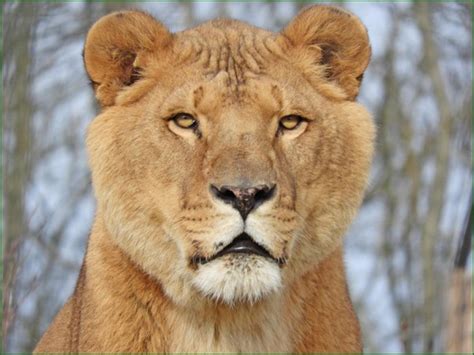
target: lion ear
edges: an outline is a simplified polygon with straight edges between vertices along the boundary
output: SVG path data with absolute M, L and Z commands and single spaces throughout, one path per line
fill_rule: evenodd
M 289 40 L 291 46 L 310 53 L 313 62 L 324 67 L 324 72 L 327 79 L 334 82 L 342 88 L 350 100 L 354 100 L 358 93 L 363 74 L 369 62 L 371 54 L 371 49 L 366 28 L 356 16 L 341 8 L 332 6 L 323 6 L 318 5 L 307 8 L 297 15 L 281 33 Z
M 95 23 L 89 31 L 85 42 L 84 57 L 85 68 L 94 87 L 97 99 L 103 107 L 113 105 L 118 92 L 127 85 L 131 85 L 138 78 L 139 72 L 146 63 L 146 56 L 166 46 L 171 41 L 172 35 L 165 27 L 150 15 L 137 11 L 125 11 L 112 13 L 103 17 Z

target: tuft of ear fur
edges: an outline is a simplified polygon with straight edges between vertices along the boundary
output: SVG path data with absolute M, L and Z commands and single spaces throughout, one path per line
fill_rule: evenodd
M 283 36 L 290 42 L 290 46 L 295 49 L 310 52 L 314 62 L 324 67 L 325 75 L 327 79 L 335 83 L 344 90 L 349 100 L 354 100 L 358 94 L 363 74 L 369 62 L 371 54 L 371 49 L 366 28 L 356 16 L 340 7 L 316 5 L 304 10 L 295 17 L 282 32 Z
M 97 99 L 103 107 L 113 105 L 118 92 L 124 87 L 131 84 L 139 78 L 139 72 L 146 64 L 146 59 L 148 55 L 168 45 L 172 38 L 171 33 L 150 15 L 139 11 L 125 11 L 112 13 L 103 17 L 94 24 L 89 31 L 86 39 L 83 53 L 85 68 L 94 87 Z

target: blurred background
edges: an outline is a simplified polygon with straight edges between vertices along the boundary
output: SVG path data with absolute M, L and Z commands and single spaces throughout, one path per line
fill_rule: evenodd
M 367 26 L 373 49 L 373 59 L 366 73 L 359 99 L 373 113 L 378 129 L 377 151 L 370 183 L 363 206 L 346 239 L 346 256 L 350 290 L 363 330 L 366 352 L 471 352 L 472 326 L 471 289 L 472 272 L 471 249 L 471 202 L 472 32 L 472 2 L 407 2 L 400 3 L 338 3 L 357 14 Z M 94 213 L 94 202 L 84 146 L 86 128 L 98 109 L 84 71 L 81 54 L 85 34 L 93 22 L 108 12 L 133 7 L 147 10 L 175 32 L 217 16 L 230 16 L 278 32 L 307 2 L 213 3 L 172 2 L 168 3 L 58 2 L 34 3 L 8 1 L 3 4 L 3 204 L 3 349 L 7 352 L 30 352 L 72 290 L 78 274 Z

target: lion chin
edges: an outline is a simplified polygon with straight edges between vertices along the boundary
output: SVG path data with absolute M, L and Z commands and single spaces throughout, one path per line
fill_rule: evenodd
M 282 282 L 280 269 L 277 263 L 271 260 L 256 255 L 248 254 L 230 254 L 219 258 L 203 265 L 199 265 L 196 275 L 192 281 L 193 286 L 201 292 L 205 296 L 219 302 L 232 306 L 239 303 L 255 303 L 278 290 L 282 287 Z

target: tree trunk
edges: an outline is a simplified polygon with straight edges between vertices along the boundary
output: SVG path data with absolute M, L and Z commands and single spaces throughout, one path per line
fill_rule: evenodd
M 445 190 L 448 177 L 450 140 L 453 119 L 448 99 L 445 90 L 445 86 L 438 63 L 439 55 L 433 36 L 434 30 L 431 15 L 432 4 L 417 1 L 414 5 L 415 17 L 421 32 L 424 47 L 423 70 L 431 82 L 437 110 L 439 117 L 438 133 L 436 141 L 435 153 L 435 172 L 430 194 L 429 207 L 422 232 L 422 258 L 424 302 L 423 310 L 425 334 L 423 352 L 432 352 L 434 348 L 434 340 L 440 326 L 436 311 L 441 305 L 436 293 L 438 286 L 435 280 L 436 270 L 436 263 L 435 246 L 439 239 L 439 223 L 443 210 Z
M 36 4 L 19 3 L 4 7 L 4 38 L 5 48 L 10 49 L 5 53 L 3 85 L 5 89 L 4 104 L 4 139 L 3 143 L 4 153 L 4 199 L 5 203 L 4 218 L 4 265 L 3 274 L 4 282 L 3 315 L 3 331 L 4 347 L 8 349 L 8 335 L 14 321 L 17 307 L 15 284 L 19 267 L 19 253 L 24 236 L 29 231 L 24 199 L 31 172 L 30 153 L 33 145 L 32 122 L 32 115 L 34 111 L 34 105 L 31 98 L 30 88 L 32 48 L 32 40 L 37 20 L 37 8 Z

